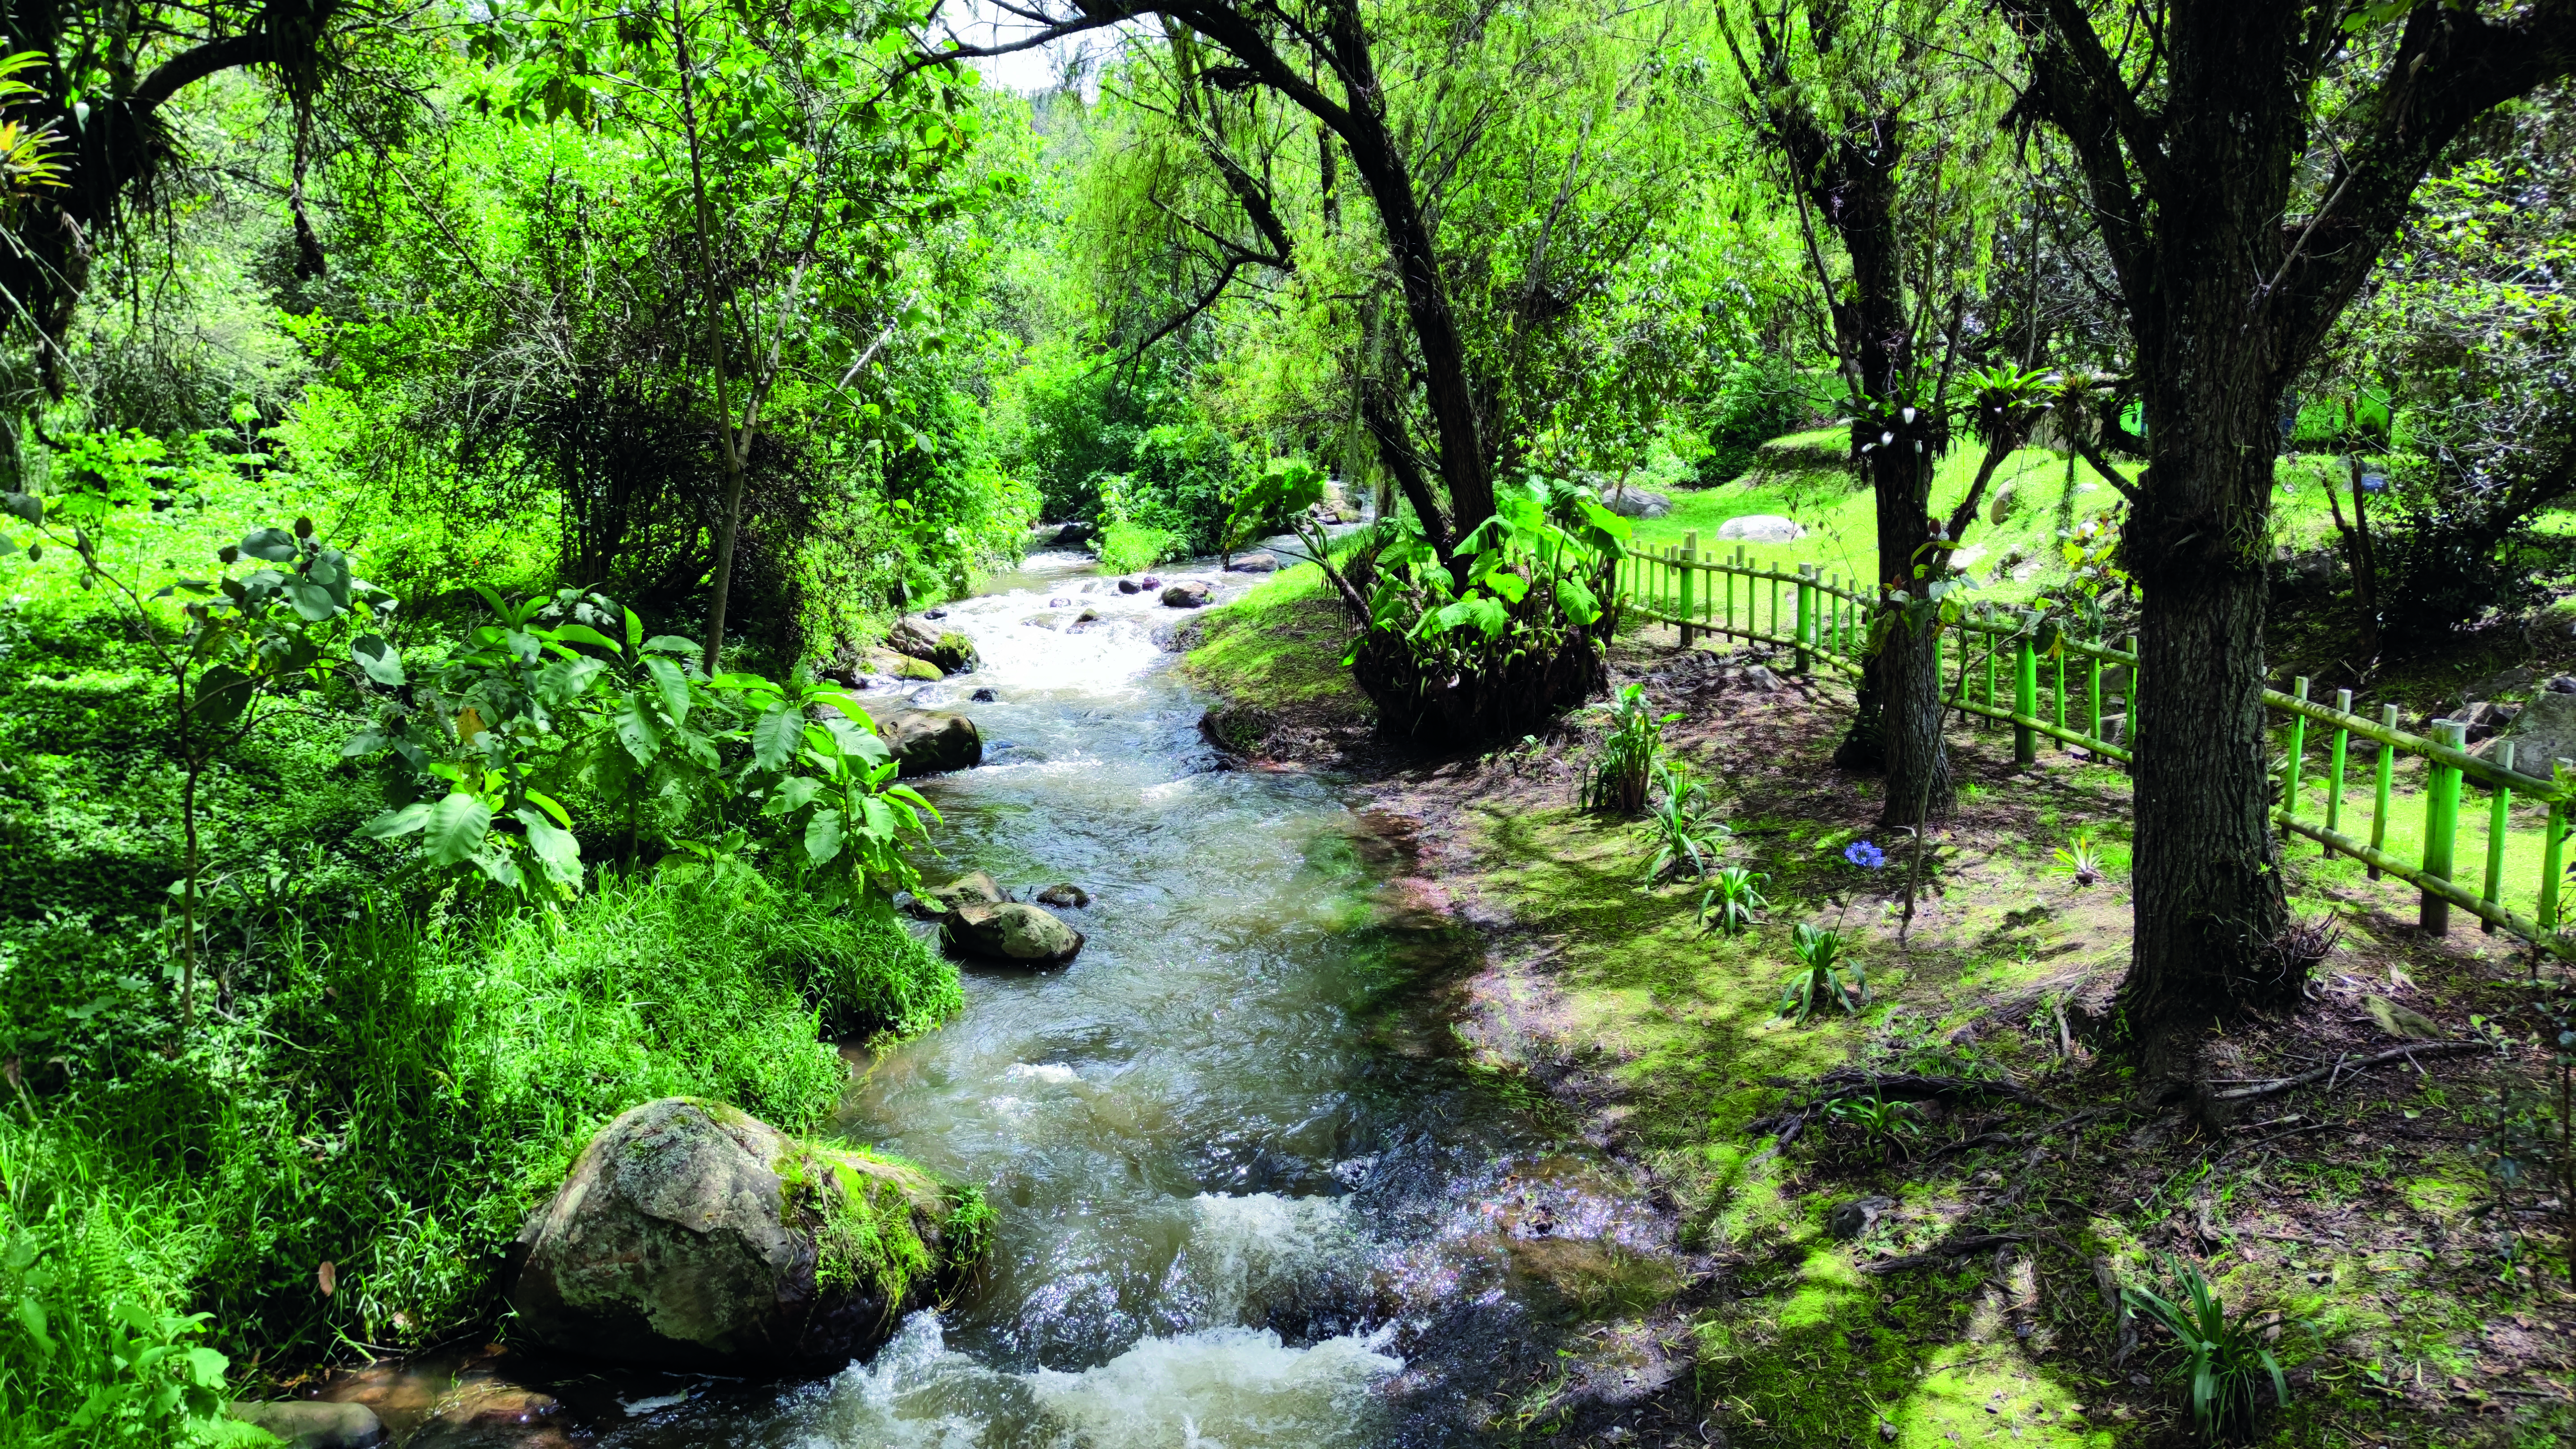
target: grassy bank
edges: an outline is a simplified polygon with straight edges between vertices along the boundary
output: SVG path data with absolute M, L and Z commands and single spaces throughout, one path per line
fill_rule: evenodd
M 1732 936 L 1705 926 L 1696 885 L 1646 883 L 1652 826 L 1577 809 L 1576 784 L 1601 735 L 1597 717 L 1578 716 L 1553 738 L 1471 759 L 1398 762 L 1366 786 L 1374 808 L 1411 821 L 1440 888 L 1488 932 L 1488 964 L 1456 1007 L 1470 1062 L 1509 1096 L 1552 1095 L 1586 1136 L 1653 1168 L 1707 1277 L 1658 1305 L 1603 1315 L 1601 1342 L 1682 1338 L 1694 1368 L 1671 1392 L 1736 1444 L 2153 1445 L 2198 1442 L 2175 1337 L 2113 1307 L 2128 1288 L 2176 1297 L 2196 1277 L 2282 1366 L 2291 1396 L 2239 1439 L 2272 1444 L 2557 1444 L 2576 1431 L 2564 1346 L 2576 1332 L 2563 1239 L 2529 1174 L 2536 1047 L 2493 1048 L 2344 1072 L 2207 1117 L 2138 1097 L 2107 1023 L 2128 947 L 2128 780 L 2054 749 L 2016 770 L 2008 734 L 1954 727 L 1961 805 L 1930 839 L 1917 915 L 1899 938 L 1905 850 L 1872 871 L 1843 854 L 1874 831 L 1877 783 L 1831 764 L 1851 698 L 1840 683 L 1795 681 L 1773 692 L 1661 630 L 1623 645 L 1614 668 L 1675 714 L 1668 748 L 1713 781 L 1726 861 L 1765 876 L 1761 923 Z M 2463 924 L 2426 939 L 2405 888 L 2294 842 L 2284 852 L 2296 911 L 2340 931 L 2306 1006 L 2211 1041 L 2212 1074 L 2254 1084 L 2384 1053 L 2403 1041 L 2374 1018 L 2373 997 L 2422 1016 L 2443 1039 L 2541 1040 L 2545 997 L 2511 942 Z M 1210 622 L 1188 666 L 1243 708 L 1281 710 L 1331 689 L 1331 659 L 1284 627 L 1317 591 L 1287 577 Z M 1842 928 L 1871 988 L 1867 1003 L 1797 1021 L 1779 1009 L 1800 925 Z M 1517 1420 L 1555 1442 L 1607 1444 L 1604 1408 L 1569 1389 L 1574 1373 L 1526 1387 Z M 2404 779 L 2391 838 L 2409 835 Z M 1905 1077 L 1970 1084 L 1919 1091 Z
M 925 1031 L 961 1005 L 956 969 L 894 922 L 799 890 L 745 863 L 680 854 L 625 870 L 594 865 L 571 895 L 517 899 L 471 877 L 423 870 L 410 840 L 369 840 L 360 827 L 387 808 L 381 775 L 342 756 L 365 717 L 337 683 L 300 689 L 273 720 L 218 756 L 196 792 L 204 868 L 195 1021 L 183 1025 L 177 992 L 182 773 L 169 761 L 170 690 L 125 620 L 73 585 L 66 559 L 51 551 L 43 564 L 11 563 L 0 626 L 0 837 L 11 862 L 0 903 L 0 1444 L 176 1444 L 230 1433 L 211 1417 L 232 1393 L 262 1391 L 322 1363 L 509 1331 L 499 1313 L 504 1251 L 597 1128 L 636 1103 L 679 1094 L 726 1102 L 792 1133 L 822 1129 L 849 1079 L 830 1037 Z M 235 529 L 189 515 L 183 523 L 145 522 L 130 547 L 186 554 Z M 624 812 L 585 776 L 565 789 L 575 827 L 587 833 Z M 841 1232 L 887 1263 L 838 1262 L 848 1274 L 909 1270 L 899 1234 Z M 437 659 L 453 639 L 417 623 L 402 637 L 408 659 Z

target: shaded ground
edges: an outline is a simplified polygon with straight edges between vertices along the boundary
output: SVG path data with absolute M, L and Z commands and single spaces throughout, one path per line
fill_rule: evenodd
M 2123 775 L 2052 750 L 2017 773 L 2007 733 L 1953 728 L 1960 808 L 1931 834 L 1916 919 L 1899 942 L 1904 842 L 1885 841 L 1890 867 L 1864 872 L 1841 855 L 1877 815 L 1876 781 L 1838 771 L 1829 758 L 1849 694 L 1839 683 L 1749 675 L 1754 656 L 1679 651 L 1670 632 L 1626 643 L 1614 665 L 1673 712 L 1672 749 L 1717 781 L 1729 860 L 1770 876 L 1765 924 L 1732 939 L 1701 929 L 1696 888 L 1644 885 L 1646 826 L 1580 813 L 1572 797 L 1594 731 L 1580 715 L 1553 737 L 1469 760 L 1408 760 L 1367 739 L 1365 701 L 1338 681 L 1339 616 L 1291 575 L 1251 611 L 1210 619 L 1192 673 L 1252 710 L 1236 743 L 1256 763 L 1350 770 L 1383 830 L 1407 842 L 1417 898 L 1484 932 L 1488 962 L 1450 1004 L 1461 1049 L 1476 1068 L 1657 1175 L 1688 1254 L 1686 1283 L 1669 1299 L 1604 1310 L 1597 1354 L 1536 1377 L 1496 1424 L 1570 1443 L 1993 1444 L 2188 1442 L 2172 1342 L 2150 1329 L 2126 1356 L 2104 1283 L 2159 1284 L 2169 1255 L 2204 1270 L 2231 1309 L 2274 1314 L 2294 1401 L 2261 1436 L 2278 1444 L 2561 1444 L 2576 1434 L 2576 1311 L 2559 1239 L 2537 1191 L 2501 1198 L 2488 1173 L 2499 1098 L 2535 1060 L 2526 959 L 2465 923 L 2437 941 L 2415 931 L 2411 895 L 2300 843 L 2286 852 L 2299 908 L 2339 920 L 2341 939 L 2297 1016 L 2212 1041 L 2213 1074 L 2258 1083 L 2401 1045 L 2365 1008 L 2374 996 L 2427 1017 L 2444 1041 L 2500 1031 L 2507 1044 L 2369 1068 L 2242 1103 L 2219 1124 L 2136 1100 L 2124 1070 L 2079 1037 L 2114 988 L 2127 953 L 2127 784 Z M 1793 1024 L 1777 1012 L 1796 921 L 1855 933 L 1872 994 L 1866 1007 Z M 2009 1081 L 2031 1097 L 1885 1090 L 1865 1113 L 1799 1112 L 1819 1078 L 1840 1071 Z M 2057 858 L 2084 831 L 2104 877 L 2085 885 Z M 1637 1380 L 1609 1371 L 1640 1341 L 1672 1368 Z

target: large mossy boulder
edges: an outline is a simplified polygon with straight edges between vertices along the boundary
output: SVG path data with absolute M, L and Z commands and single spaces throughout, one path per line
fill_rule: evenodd
M 586 1358 L 733 1374 L 764 1375 L 839 1368 L 884 1341 L 905 1313 L 939 1300 L 969 1273 L 985 1249 L 989 1213 L 979 1192 L 946 1186 L 914 1166 L 790 1137 L 734 1108 L 694 1098 L 664 1098 L 626 1111 L 591 1141 L 552 1200 L 531 1218 L 518 1244 L 525 1255 L 509 1296 L 525 1333 L 546 1348 Z
M 978 652 L 969 636 L 953 630 L 937 631 L 921 620 L 907 618 L 898 622 L 889 633 L 887 645 L 896 652 L 930 664 L 944 675 L 972 670 L 979 662 Z
M 951 909 L 944 918 L 943 931 L 949 944 L 960 952 L 989 960 L 1034 967 L 1058 966 L 1070 962 L 1085 944 L 1085 936 L 1042 908 L 1024 903 L 967 901 Z
M 974 767 L 981 762 L 983 749 L 979 730 L 963 715 L 941 711 L 914 711 L 895 714 L 877 723 L 880 735 L 900 765 L 900 777 L 906 779 Z
M 889 677 L 894 679 L 933 681 L 943 677 L 937 666 L 927 661 L 881 647 L 862 651 L 857 669 L 863 674 Z

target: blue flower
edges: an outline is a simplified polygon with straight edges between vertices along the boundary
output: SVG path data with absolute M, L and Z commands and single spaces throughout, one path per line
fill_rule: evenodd
M 1847 845 L 1843 852 L 1844 858 L 1851 863 L 1864 869 L 1877 870 L 1885 865 L 1885 853 L 1869 841 L 1863 840 Z

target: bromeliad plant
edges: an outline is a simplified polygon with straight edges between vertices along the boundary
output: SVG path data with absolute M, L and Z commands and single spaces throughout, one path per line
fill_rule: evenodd
M 2243 1434 L 2252 1428 L 2259 1411 L 2258 1388 L 2268 1377 L 2276 1405 L 2286 1407 L 2291 1399 L 2282 1367 L 2264 1340 L 2265 1327 L 2251 1309 L 2230 1317 L 2217 1293 L 2198 1268 L 2169 1256 L 2165 1258 L 2167 1276 L 2174 1280 L 2177 1302 L 2146 1288 L 2128 1287 L 2122 1290 L 2129 1305 L 2172 1333 L 2186 1355 L 2169 1376 L 2188 1379 L 2193 1422 L 2206 1438 Z
M 1611 727 L 1581 783 L 1584 808 L 1622 815 L 1635 815 L 1644 808 L 1655 772 L 1663 757 L 1663 728 L 1682 717 L 1677 713 L 1657 714 L 1647 702 L 1642 684 L 1623 685 L 1612 705 Z
M 2099 883 L 2105 875 L 2102 853 L 2088 830 L 2078 830 L 2071 838 L 2068 845 L 2055 851 L 2051 873 L 2065 876 L 2074 884 L 2080 887 Z
M 1741 866 L 1722 868 L 1709 878 L 1700 903 L 1700 915 L 1705 927 L 1730 936 L 1759 923 L 1758 913 L 1767 908 L 1768 903 L 1760 888 L 1770 877 Z
M 1870 1000 L 1865 971 L 1857 960 L 1847 959 L 1841 927 L 1820 928 L 1808 923 L 1799 923 L 1794 930 L 1793 949 L 1801 965 L 1788 979 L 1779 1008 L 1782 1015 L 1791 1015 L 1802 1025 L 1822 1000 L 1830 1000 L 1851 1015 Z
M 1645 874 L 1648 887 L 1670 875 L 1679 876 L 1686 870 L 1691 878 L 1704 880 L 1731 831 L 1725 824 L 1707 818 L 1712 809 L 1707 783 L 1699 780 L 1687 764 L 1665 760 L 1657 765 L 1656 780 L 1660 797 L 1650 817 L 1658 845 Z
M 799 666 L 783 684 L 749 672 L 706 676 L 697 666 L 698 642 L 676 636 L 647 637 L 637 615 L 598 595 L 569 589 L 550 598 L 511 603 L 484 591 L 499 622 L 478 627 L 455 654 L 413 670 L 407 699 L 392 700 L 343 753 L 381 757 L 390 809 L 361 832 L 376 838 L 420 837 L 419 863 L 430 870 L 464 870 L 518 895 L 560 897 L 582 890 L 585 859 L 563 796 L 578 787 L 622 813 L 630 864 L 648 806 L 675 812 L 672 848 L 707 858 L 777 845 L 809 883 L 888 909 L 894 893 L 918 883 L 900 848 L 938 816 L 925 799 L 897 781 L 899 766 L 856 699 Z M 403 663 L 388 652 L 381 666 L 402 684 Z

